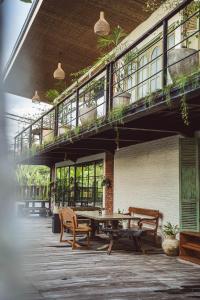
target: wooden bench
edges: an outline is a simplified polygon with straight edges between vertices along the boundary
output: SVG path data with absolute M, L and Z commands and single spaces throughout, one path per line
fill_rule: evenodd
M 76 238 L 77 234 L 86 234 L 87 236 L 87 247 L 89 247 L 90 241 L 90 236 L 91 228 L 86 224 L 78 224 L 78 221 L 76 213 L 70 208 L 64 208 L 60 210 L 59 214 L 61 226 L 60 241 L 61 242 L 67 242 L 72 245 L 72 249 L 74 249 L 78 247 L 82 247 L 77 243 Z M 72 233 L 73 237 L 73 239 L 71 240 L 63 240 L 63 235 L 65 230 L 67 230 Z
M 143 231 L 145 234 L 150 235 L 152 236 L 155 243 L 156 245 L 157 243 L 157 232 L 159 223 L 159 219 L 162 218 L 162 214 L 157 210 L 143 208 L 133 207 L 129 207 L 128 212 L 127 214 L 130 215 L 137 216 L 135 217 L 140 217 L 140 220 L 137 222 L 137 226 L 141 229 L 143 229 Z M 129 228 L 135 226 L 135 224 L 133 224 L 132 226 L 131 221 L 129 221 Z
M 135 245 L 136 251 L 143 251 L 141 245 L 141 237 L 147 235 L 151 235 L 153 238 L 155 244 L 157 245 L 157 233 L 159 222 L 159 218 L 163 217 L 162 216 L 158 210 L 146 209 L 145 208 L 129 207 L 128 211 L 129 212 L 124 215 L 130 215 L 136 217 L 136 219 L 139 218 L 139 220 L 135 221 L 128 220 L 128 228 L 126 229 L 119 228 L 118 230 L 114 229 L 114 230 L 110 228 L 105 229 L 104 231 L 109 234 L 109 238 L 110 242 L 108 249 L 108 254 L 111 254 L 112 249 L 114 242 L 121 238 L 128 238 L 134 241 Z

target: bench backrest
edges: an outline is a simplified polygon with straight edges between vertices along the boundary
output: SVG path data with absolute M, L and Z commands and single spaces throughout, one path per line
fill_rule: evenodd
M 61 221 L 61 223 L 70 229 L 76 229 L 78 226 L 77 217 L 76 213 L 70 208 L 69 207 L 61 209 L 59 213 Z
M 154 228 L 156 232 L 158 227 L 159 222 L 159 218 L 163 217 L 162 216 L 158 209 L 157 210 L 142 208 L 133 207 L 129 207 L 129 214 L 134 215 L 138 215 L 142 217 L 140 218 L 146 218 L 150 217 L 154 219 L 152 220 L 146 220 L 142 221 L 142 225 L 145 224 L 155 227 Z

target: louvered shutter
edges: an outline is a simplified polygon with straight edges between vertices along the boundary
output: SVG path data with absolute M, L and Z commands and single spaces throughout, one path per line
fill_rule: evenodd
M 199 185 L 197 180 L 198 176 L 197 163 L 198 156 L 197 155 L 198 148 L 195 139 L 180 139 L 180 222 L 181 230 L 197 231 L 199 226 L 199 222 L 198 217 L 199 213 L 198 186 Z

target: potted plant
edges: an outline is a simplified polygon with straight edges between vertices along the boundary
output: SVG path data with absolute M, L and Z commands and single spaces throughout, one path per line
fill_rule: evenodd
M 116 71 L 114 73 L 114 80 L 116 83 L 114 90 L 115 96 L 114 94 L 113 108 L 115 108 L 129 105 L 131 97 L 131 93 L 124 91 L 126 85 L 128 73 L 128 65 L 132 58 L 132 54 L 133 52 L 132 51 L 129 53 L 120 61 L 115 62 L 115 67 Z M 126 34 L 123 29 L 119 26 L 118 26 L 113 29 L 113 30 L 111 34 L 107 36 L 103 36 L 98 38 L 98 47 L 101 51 L 102 50 L 110 51 L 112 46 L 116 47 L 118 46 L 124 37 L 126 37 Z M 112 53 L 111 58 L 116 55 L 114 54 L 116 53 Z
M 85 89 L 83 96 L 83 101 L 80 105 L 79 111 L 81 124 L 84 125 L 90 124 L 96 121 L 97 115 L 97 105 L 96 101 L 97 101 L 99 91 L 104 87 L 104 81 L 101 79 L 97 79 L 99 80 L 94 80 L 90 83 L 88 83 Z
M 105 177 L 104 177 L 101 183 L 101 186 L 104 187 L 105 186 L 107 188 L 111 188 L 112 186 L 111 180 L 109 178 Z
M 199 13 L 195 14 L 199 10 L 200 6 L 200 1 L 194 1 L 185 7 L 182 12 L 182 18 L 183 24 L 177 22 L 181 29 L 182 41 L 179 48 L 174 48 L 168 52 L 168 62 L 169 68 L 168 66 L 169 73 L 173 82 L 175 82 L 178 78 L 182 76 L 186 76 L 191 74 L 197 70 L 199 66 L 199 55 L 198 51 L 189 47 L 190 43 L 188 36 L 188 32 L 187 25 L 192 19 L 188 21 L 184 22 L 188 17 L 193 16 L 192 18 L 199 18 Z M 152 12 L 157 9 L 158 9 L 161 4 L 165 10 L 171 10 L 175 8 L 180 2 L 179 0 L 173 0 L 175 1 L 167 0 L 160 0 L 162 1 L 155 0 L 153 1 L 149 0 L 145 0 L 145 10 Z M 193 37 L 199 39 L 199 32 Z
M 162 247 L 165 254 L 169 256 L 174 256 L 178 255 L 179 249 L 179 242 L 176 238 L 176 236 L 179 231 L 178 225 L 173 225 L 169 222 L 165 225 L 164 226 L 163 230 L 164 236 L 164 240 L 162 243 Z

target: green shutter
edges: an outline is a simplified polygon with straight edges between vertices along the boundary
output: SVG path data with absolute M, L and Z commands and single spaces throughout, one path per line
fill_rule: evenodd
M 198 162 L 198 152 L 197 154 L 198 148 L 197 141 L 192 138 L 184 138 L 180 140 L 180 224 L 181 230 L 199 231 L 199 197 Z

